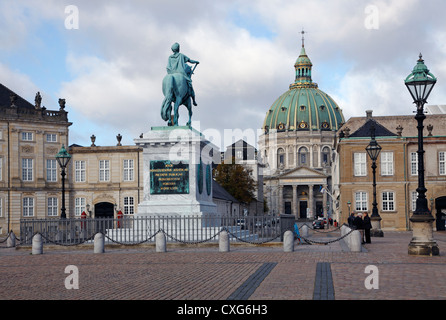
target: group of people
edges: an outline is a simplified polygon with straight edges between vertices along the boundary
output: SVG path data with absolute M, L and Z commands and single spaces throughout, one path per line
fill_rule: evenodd
M 361 236 L 362 243 L 371 243 L 371 238 L 370 231 L 372 228 L 370 217 L 369 217 L 367 212 L 363 213 L 353 213 L 349 216 L 348 221 L 349 227 L 353 229 L 357 229 L 360 232 Z

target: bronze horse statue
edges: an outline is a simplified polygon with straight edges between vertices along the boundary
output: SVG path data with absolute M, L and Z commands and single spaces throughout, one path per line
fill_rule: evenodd
M 168 74 L 164 77 L 162 87 L 164 96 L 165 96 L 161 109 L 161 116 L 163 120 L 168 122 L 168 126 L 178 126 L 179 113 L 178 110 L 180 105 L 185 105 L 189 112 L 189 120 L 186 125 L 190 127 L 191 126 L 192 110 L 191 96 L 189 91 L 189 87 L 186 79 L 184 75 L 180 73 L 174 73 L 172 74 Z M 172 113 L 172 103 L 174 103 L 173 112 L 173 116 Z
M 193 89 L 191 77 L 199 62 L 191 59 L 180 52 L 180 45 L 176 42 L 172 47 L 173 54 L 169 57 L 167 67 L 167 74 L 163 80 L 163 91 L 165 98 L 162 105 L 161 112 L 161 116 L 164 121 L 168 121 L 168 126 L 178 126 L 178 121 L 179 115 L 178 110 L 180 105 L 186 106 L 189 112 L 189 121 L 187 122 L 187 126 L 191 127 L 192 107 L 191 102 L 191 98 L 194 106 L 198 106 L 195 100 L 195 93 Z M 193 70 L 187 63 L 195 64 Z M 174 103 L 173 116 L 172 115 L 172 103 Z

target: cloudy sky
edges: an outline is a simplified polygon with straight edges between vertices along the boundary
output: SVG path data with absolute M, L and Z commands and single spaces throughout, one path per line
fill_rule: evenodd
M 191 1 L 171 0 L 88 1 L 80 0 L 0 0 L 0 82 L 32 103 L 38 90 L 43 96 L 42 104 L 49 110 L 58 110 L 58 98 L 66 98 L 70 122 L 70 144 L 90 145 L 90 135 L 96 134 L 96 145 L 115 145 L 118 132 L 123 136 L 123 144 L 132 145 L 135 138 L 152 127 L 166 125 L 159 115 L 163 97 L 161 85 L 172 43 L 180 42 L 182 53 L 200 62 L 192 78 L 199 106 L 194 108 L 194 126 L 203 132 L 221 132 L 220 146 L 227 146 L 231 141 L 224 140 L 224 130 L 256 130 L 261 128 L 267 110 L 294 80 L 294 63 L 300 52 L 302 28 L 306 31 L 305 49 L 313 63 L 313 80 L 340 105 L 346 118 L 365 115 L 365 110 L 372 109 L 375 115 L 390 115 L 411 114 L 414 108 L 403 81 L 413 68 L 421 51 L 429 70 L 439 79 L 429 100 L 429 104 L 446 104 L 446 43 L 446 2 L 442 0 L 378 0 L 374 1 L 332 0 L 301 1 L 297 0 L 195 0 Z M 187 122 L 187 110 L 180 107 L 180 125 Z

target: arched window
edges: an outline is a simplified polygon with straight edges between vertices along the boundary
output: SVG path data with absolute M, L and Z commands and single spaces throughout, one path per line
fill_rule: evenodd
M 285 152 L 283 148 L 279 148 L 277 154 L 277 162 L 279 167 L 285 165 Z
M 330 166 L 331 164 L 330 152 L 330 148 L 328 146 L 324 146 L 321 153 L 322 166 Z
M 298 165 L 301 166 L 308 165 L 308 149 L 305 147 L 300 147 L 298 153 Z

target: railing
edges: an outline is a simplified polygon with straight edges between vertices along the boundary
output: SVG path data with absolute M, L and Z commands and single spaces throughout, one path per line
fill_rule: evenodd
M 208 241 L 218 241 L 219 233 L 223 230 L 227 230 L 232 241 L 253 243 L 257 244 L 272 241 L 282 241 L 284 231 L 293 229 L 294 217 L 284 215 L 279 218 L 268 216 L 239 216 L 235 217 L 219 216 L 154 216 L 140 217 L 126 216 L 122 218 L 88 218 L 84 219 L 78 218 L 56 219 L 22 219 L 20 223 L 20 240 L 22 245 L 31 245 L 33 236 L 37 233 L 41 234 L 44 243 L 64 245 L 75 245 L 92 242 L 96 233 L 104 233 L 106 243 L 115 243 L 127 245 L 155 242 L 155 235 L 160 231 L 165 233 L 167 241 L 171 242 L 192 243 L 196 244 Z

